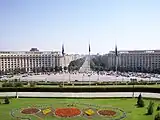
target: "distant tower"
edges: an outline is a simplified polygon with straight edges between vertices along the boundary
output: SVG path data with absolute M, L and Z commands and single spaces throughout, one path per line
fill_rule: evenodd
M 117 72 L 118 60 L 118 56 L 117 45 L 115 45 L 115 68 L 117 74 Z
M 89 58 L 88 65 L 89 69 L 88 67 L 88 73 L 92 72 L 91 71 L 90 64 L 91 59 L 90 54 L 91 51 L 90 44 L 89 42 Z

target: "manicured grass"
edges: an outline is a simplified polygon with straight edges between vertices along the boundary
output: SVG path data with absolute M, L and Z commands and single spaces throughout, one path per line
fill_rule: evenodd
M 110 106 L 117 107 L 125 111 L 127 115 L 127 117 L 122 120 L 154 120 L 154 116 L 157 112 L 156 109 L 158 105 L 159 103 L 160 105 L 160 100 L 151 100 L 155 103 L 154 108 L 154 114 L 152 115 L 145 115 L 147 108 L 148 105 L 150 100 L 144 99 L 145 105 L 145 107 L 143 108 L 138 108 L 135 106 L 137 99 L 126 98 L 122 98 L 98 99 L 64 99 L 58 98 L 60 99 L 52 98 L 20 98 L 16 99 L 12 98 L 10 101 L 12 102 L 8 105 L 2 104 L 0 104 L 0 119 L 5 120 L 15 120 L 11 117 L 10 112 L 11 110 L 17 108 L 27 108 L 28 106 L 43 105 L 53 105 L 54 108 L 62 107 L 66 106 L 61 103 L 64 102 L 71 103 L 75 102 L 92 104 L 96 105 L 105 106 Z M 48 117 L 48 118 L 44 120 L 54 120 L 52 119 L 61 120 L 83 120 L 88 118 L 82 117 L 70 118 L 64 119 L 66 118 Z M 97 117 L 93 118 L 91 119 L 93 120 L 97 120 L 101 119 Z M 80 109 L 82 109 L 86 106 L 79 106 Z M 40 120 L 35 117 L 33 117 L 33 120 Z M 106 118 L 101 118 L 103 120 L 106 120 Z
M 116 87 L 133 87 L 133 85 L 103 85 L 99 86 L 101 85 L 97 86 L 93 85 L 95 86 L 90 86 L 91 87 L 103 88 Z M 152 88 L 160 88 L 160 87 L 159 83 L 158 85 L 134 85 L 135 88 L 143 87 Z M 56 88 L 60 86 L 56 85 L 36 85 L 36 87 L 51 87 Z M 88 88 L 89 86 L 68 86 L 66 85 L 63 87 L 68 88 L 79 87 Z

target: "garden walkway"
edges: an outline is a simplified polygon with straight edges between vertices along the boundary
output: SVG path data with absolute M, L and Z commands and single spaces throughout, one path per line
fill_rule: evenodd
M 62 92 L 18 92 L 16 95 L 16 92 L 0 92 L 0 97 L 6 97 L 4 96 L 13 97 L 17 96 L 20 97 L 58 97 L 56 98 L 61 97 L 65 97 L 69 98 L 82 97 L 89 98 L 94 97 L 98 98 L 105 97 L 132 97 L 133 95 L 133 93 L 131 92 L 102 92 L 86 93 L 68 93 L 64 92 L 66 93 Z M 141 93 L 143 97 L 152 98 L 160 98 L 160 93 Z M 134 95 L 134 97 L 136 97 L 140 94 L 139 92 L 135 92 Z

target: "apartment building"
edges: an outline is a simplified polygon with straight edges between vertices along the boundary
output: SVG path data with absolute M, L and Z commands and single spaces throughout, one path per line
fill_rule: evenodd
M 31 71 L 35 68 L 50 67 L 54 67 L 59 64 L 59 52 L 48 51 L 44 51 L 42 52 L 35 50 L 37 51 L 0 51 L 0 69 L 1 71 L 14 70 L 17 68 L 23 69 L 21 68 L 23 68 L 27 71 Z
M 131 69 L 135 71 L 139 71 L 138 70 L 142 71 L 146 70 L 153 71 L 160 68 L 160 50 L 136 50 L 132 51 L 118 51 L 117 61 L 118 63 L 118 67 L 120 68 L 127 69 Z M 115 51 L 110 51 L 108 54 L 108 58 L 107 62 L 108 66 L 109 69 L 113 69 L 115 66 Z
M 71 55 L 65 54 L 65 56 L 62 56 L 60 51 L 40 51 L 36 48 L 31 48 L 31 50 L 29 51 L 0 51 L 0 71 L 12 71 L 18 68 L 21 69 L 25 69 L 25 71 L 32 71 L 36 68 L 55 68 L 55 66 L 63 66 L 61 67 L 67 66 L 67 68 L 70 62 L 77 59 L 81 57 L 80 55 L 74 54 L 76 55 L 72 54 Z

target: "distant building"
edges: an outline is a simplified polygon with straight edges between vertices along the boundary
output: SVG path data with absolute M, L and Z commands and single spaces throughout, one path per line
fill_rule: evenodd
M 22 69 L 22 68 L 26 70 L 27 71 L 31 71 L 35 68 L 39 68 L 46 67 L 44 68 L 51 67 L 55 67 L 57 63 L 56 64 L 56 59 L 58 59 L 59 53 L 51 51 L 44 51 L 40 52 L 36 50 L 31 49 L 33 50 L 29 51 L 0 51 L 0 70 L 3 71 L 11 71 L 16 69 L 17 68 Z
M 31 48 L 30 52 L 31 51 L 40 51 L 36 48 Z
M 60 66 L 65 67 L 63 66 L 68 66 L 70 62 L 79 58 L 81 57 L 77 55 L 67 55 L 67 54 L 63 57 L 59 51 L 40 51 L 36 48 L 31 48 L 31 50 L 29 51 L 0 51 L 0 71 L 12 71 L 18 68 L 19 69 L 25 69 L 25 71 L 33 71 L 33 69 L 38 68 L 55 68 L 55 66 Z M 64 58 L 65 56 L 65 60 L 64 62 Z
M 121 69 L 130 69 L 134 71 L 145 71 L 145 70 L 149 71 L 153 71 L 160 68 L 160 50 L 136 50 L 132 51 L 118 51 L 118 68 Z M 115 53 L 114 51 L 110 51 L 108 54 L 108 58 L 107 61 L 108 67 L 109 69 L 113 69 L 115 66 Z

